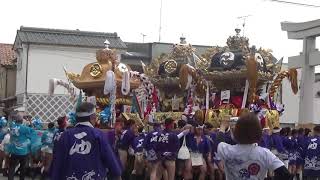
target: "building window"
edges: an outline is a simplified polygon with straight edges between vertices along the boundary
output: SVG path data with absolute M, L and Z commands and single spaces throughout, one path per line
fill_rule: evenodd
M 316 94 L 316 98 L 320 98 L 320 92 L 319 90 Z

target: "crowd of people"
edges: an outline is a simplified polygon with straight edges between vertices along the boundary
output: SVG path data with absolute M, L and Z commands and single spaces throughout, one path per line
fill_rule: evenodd
M 320 126 L 315 126 L 312 131 L 308 129 L 275 128 L 271 130 L 267 128 L 263 129 L 255 113 L 247 113 L 234 120 L 226 119 L 221 122 L 220 128 L 213 128 L 210 123 L 202 123 L 192 117 L 175 120 L 167 117 L 163 122 L 149 123 L 147 127 L 137 123 L 133 120 L 126 120 L 118 119 L 112 128 L 102 129 L 95 128 L 97 121 L 95 105 L 84 102 L 76 108 L 76 124 L 70 126 L 66 117 L 59 117 L 55 123 L 49 123 L 45 130 L 37 123 L 32 123 L 29 116 L 22 117 L 18 114 L 11 115 L 8 122 L 4 119 L 0 119 L 1 134 L 0 159 L 2 163 L 3 173 L 8 176 L 8 180 L 13 180 L 15 175 L 19 175 L 21 180 L 28 174 L 34 179 L 36 178 L 58 180 L 92 180 L 113 179 L 136 180 L 170 180 L 179 179 L 189 180 L 193 179 L 206 180 L 271 179 L 281 180 L 298 179 L 316 180 L 320 178 L 320 146 Z

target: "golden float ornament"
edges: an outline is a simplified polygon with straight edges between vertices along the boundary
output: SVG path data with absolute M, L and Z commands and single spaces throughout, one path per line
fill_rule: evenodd
M 166 72 L 166 73 L 170 74 L 176 71 L 177 67 L 177 62 L 174 60 L 169 60 L 164 63 L 164 68 Z
M 175 120 L 176 121 L 180 120 L 183 113 L 184 112 L 157 112 L 153 115 L 155 116 L 155 120 L 156 122 L 160 122 L 160 123 L 164 121 L 167 118 L 171 118 Z
M 280 127 L 279 116 L 279 112 L 276 110 L 270 110 L 266 113 L 267 125 L 270 129 L 272 129 L 276 127 Z
M 118 105 L 132 105 L 132 101 L 130 99 L 122 98 L 117 98 L 115 104 Z M 103 105 L 108 105 L 110 101 L 109 102 L 109 98 L 96 98 L 97 102 Z
M 286 77 L 288 78 L 291 84 L 291 87 L 294 94 L 296 94 L 298 91 L 297 73 L 297 70 L 293 68 L 285 71 L 280 72 L 277 76 L 273 82 L 269 91 L 269 94 L 271 98 L 273 98 L 276 91 L 280 86 L 282 82 L 282 80 Z
M 249 82 L 249 92 L 248 97 L 249 103 L 253 103 L 255 102 L 257 86 L 258 79 L 258 75 L 257 62 L 254 55 L 250 54 L 246 59 L 247 74 L 247 78 Z
M 90 68 L 90 75 L 95 78 L 97 78 L 101 76 L 102 74 L 102 68 L 100 64 L 98 63 L 94 63 Z

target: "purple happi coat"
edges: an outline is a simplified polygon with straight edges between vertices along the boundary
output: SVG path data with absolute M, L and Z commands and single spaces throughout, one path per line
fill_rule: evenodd
M 143 152 L 143 146 L 144 140 L 146 136 L 145 133 L 141 133 L 136 137 L 135 138 L 133 142 L 132 147 L 135 153 L 139 153 Z
M 307 140 L 309 139 L 307 138 L 303 135 L 298 135 L 297 141 L 298 145 L 297 154 L 296 153 L 297 157 L 297 162 L 296 160 L 297 165 L 302 165 L 304 164 L 304 160 L 302 156 L 303 154 L 303 149 Z
M 259 146 L 266 148 L 270 150 L 271 150 L 271 144 L 272 146 L 271 141 L 271 135 L 267 134 L 268 133 L 263 132 L 261 140 L 258 144 L 259 144 Z
M 280 153 L 285 153 L 286 151 L 283 144 L 283 139 L 280 135 L 279 133 L 274 133 L 270 136 L 272 137 L 273 147 L 275 149 Z
M 208 138 L 204 135 L 201 136 L 201 140 L 200 140 L 199 144 L 197 144 L 195 135 L 192 133 L 190 133 L 186 135 L 186 144 L 188 148 L 191 152 L 200 153 L 204 155 L 205 154 L 209 153 L 211 150 L 211 144 Z
M 275 152 L 274 152 L 276 156 L 280 158 L 282 160 L 287 160 L 288 158 L 288 152 L 284 145 L 284 140 L 286 141 L 285 143 L 287 147 L 288 145 L 287 140 L 278 133 L 274 133 L 271 135 L 272 139 L 272 149 L 277 151 Z
M 116 134 L 114 129 L 110 130 L 106 132 L 105 131 L 106 139 L 107 137 L 109 143 L 115 152 L 116 150 Z
M 178 151 L 180 146 L 180 142 L 176 133 L 170 130 L 166 129 L 162 131 L 158 137 L 157 144 L 158 153 L 159 153 L 163 161 L 164 160 L 175 160 L 177 157 Z
M 289 140 L 288 153 L 289 165 L 296 165 L 297 160 L 297 156 L 298 144 L 297 137 L 291 137 L 287 140 Z
M 129 129 L 124 130 L 121 136 L 118 144 L 118 148 L 122 150 L 126 150 L 127 151 L 132 144 L 134 140 L 135 136 L 134 132 L 129 128 Z
M 303 156 L 305 159 L 304 170 L 303 174 L 308 177 L 320 177 L 320 136 L 312 136 L 314 137 L 310 137 L 306 142 L 305 146 L 303 150 L 304 153 Z
M 143 146 L 146 152 L 146 159 L 149 161 L 155 161 L 159 160 L 158 151 L 158 144 L 157 139 L 158 141 L 158 135 L 159 137 L 161 133 L 161 129 L 157 127 L 155 127 L 153 131 L 149 132 L 146 136 L 144 141 Z
M 217 147 L 218 146 L 217 135 L 215 132 L 212 132 L 208 138 L 210 143 L 211 149 L 211 157 L 213 163 L 216 159 Z
M 122 172 L 121 166 L 105 136 L 101 130 L 96 129 L 88 122 L 86 122 L 77 124 L 74 128 L 66 130 L 61 136 L 59 140 L 56 144 L 55 150 L 56 150 L 53 154 L 53 158 L 51 170 L 51 180 L 65 180 L 69 179 L 76 180 L 91 179 L 100 180 L 104 180 L 108 172 L 112 177 L 117 177 L 121 176 Z

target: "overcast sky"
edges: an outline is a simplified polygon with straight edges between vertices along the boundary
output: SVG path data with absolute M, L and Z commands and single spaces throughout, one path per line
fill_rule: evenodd
M 163 0 L 162 17 L 162 26 L 161 41 L 174 43 L 179 41 L 179 37 L 183 34 L 189 43 L 207 45 L 225 45 L 226 40 L 229 35 L 233 35 L 235 27 L 242 24 L 241 20 L 236 18 L 240 16 L 252 15 L 247 19 L 245 33 L 250 39 L 250 44 L 272 49 L 277 58 L 297 55 L 302 49 L 302 41 L 288 40 L 286 33 L 281 31 L 280 22 L 285 21 L 299 22 L 312 20 L 320 18 L 320 8 L 315 8 L 305 7 L 276 3 L 264 0 Z M 123 41 L 140 42 L 142 41 L 141 33 L 146 34 L 145 42 L 152 42 L 158 41 L 159 32 L 160 0 L 68 0 L 1 0 L 1 4 L 0 16 L 2 22 L 0 28 L 0 43 L 13 43 L 15 37 L 16 31 L 21 25 L 25 26 L 68 29 L 76 29 L 92 31 L 113 32 L 117 32 Z M 293 1 L 300 2 L 320 5 L 320 0 L 295 0 Z

